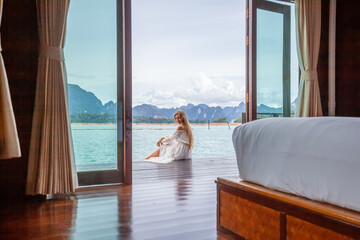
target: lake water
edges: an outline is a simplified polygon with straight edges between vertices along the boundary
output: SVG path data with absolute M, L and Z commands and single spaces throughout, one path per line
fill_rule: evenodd
M 72 132 L 75 155 L 75 161 L 77 166 L 104 164 L 104 166 L 108 166 L 115 165 L 117 161 L 116 157 L 117 153 L 116 145 L 117 141 L 117 136 L 116 125 L 102 125 L 72 124 Z M 193 158 L 215 157 L 236 156 L 232 144 L 232 132 L 236 125 L 230 125 L 230 130 L 227 125 L 211 125 L 210 130 L 207 125 L 192 125 L 194 140 L 194 146 L 192 154 Z M 140 161 L 156 149 L 156 143 L 161 137 L 172 134 L 176 130 L 176 125 L 162 125 L 133 125 L 132 137 L 133 157 L 133 161 Z

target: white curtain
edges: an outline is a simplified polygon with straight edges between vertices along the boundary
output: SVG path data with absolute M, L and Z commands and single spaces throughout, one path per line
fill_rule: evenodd
M 317 67 L 320 43 L 321 23 L 321 0 L 295 0 L 296 30 L 298 55 L 301 72 L 301 76 L 296 111 L 295 115 L 299 117 L 308 117 L 323 116 L 322 111 L 318 79 Z
M 65 38 L 67 14 L 70 0 L 37 0 L 38 22 L 40 41 L 40 53 L 38 67 L 37 85 L 29 159 L 26 193 L 30 195 L 40 194 L 44 195 L 54 193 L 68 193 L 73 192 L 77 186 L 77 178 L 75 166 L 68 107 L 68 100 L 67 83 L 63 50 Z
M 17 130 L 13 110 L 11 100 L 7 76 L 1 52 L 2 50 L 0 41 L 0 159 L 6 159 L 20 157 L 21 153 Z M 3 4 L 3 0 L 0 0 L 0 24 L 1 24 Z

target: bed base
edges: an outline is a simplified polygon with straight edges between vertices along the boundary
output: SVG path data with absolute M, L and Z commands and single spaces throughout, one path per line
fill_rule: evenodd
M 353 211 L 332 205 L 311 200 L 301 197 L 266 188 L 262 186 L 244 181 L 235 176 L 230 178 L 218 178 L 216 182 L 217 184 L 217 230 L 232 235 L 238 239 L 253 239 L 257 240 L 284 239 L 288 240 L 295 239 L 360 239 L 360 212 Z

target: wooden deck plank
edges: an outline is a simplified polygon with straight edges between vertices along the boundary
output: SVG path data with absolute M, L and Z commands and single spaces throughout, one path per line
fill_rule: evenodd
M 80 192 L 69 199 L 58 199 L 43 201 L 27 201 L 21 205 L 16 205 L 0 210 L 0 239 L 233 239 L 229 235 L 216 232 L 216 187 L 214 182 L 218 176 L 233 176 L 238 174 L 235 158 L 208 158 L 180 161 L 165 165 L 143 162 L 133 163 L 133 186 L 115 186 L 111 188 Z

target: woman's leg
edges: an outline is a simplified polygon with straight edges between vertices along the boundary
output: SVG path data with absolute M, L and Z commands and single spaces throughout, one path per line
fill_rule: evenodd
M 144 159 L 148 159 L 152 157 L 159 157 L 160 149 L 159 147 L 157 150 L 156 150 L 151 154 L 147 157 Z

